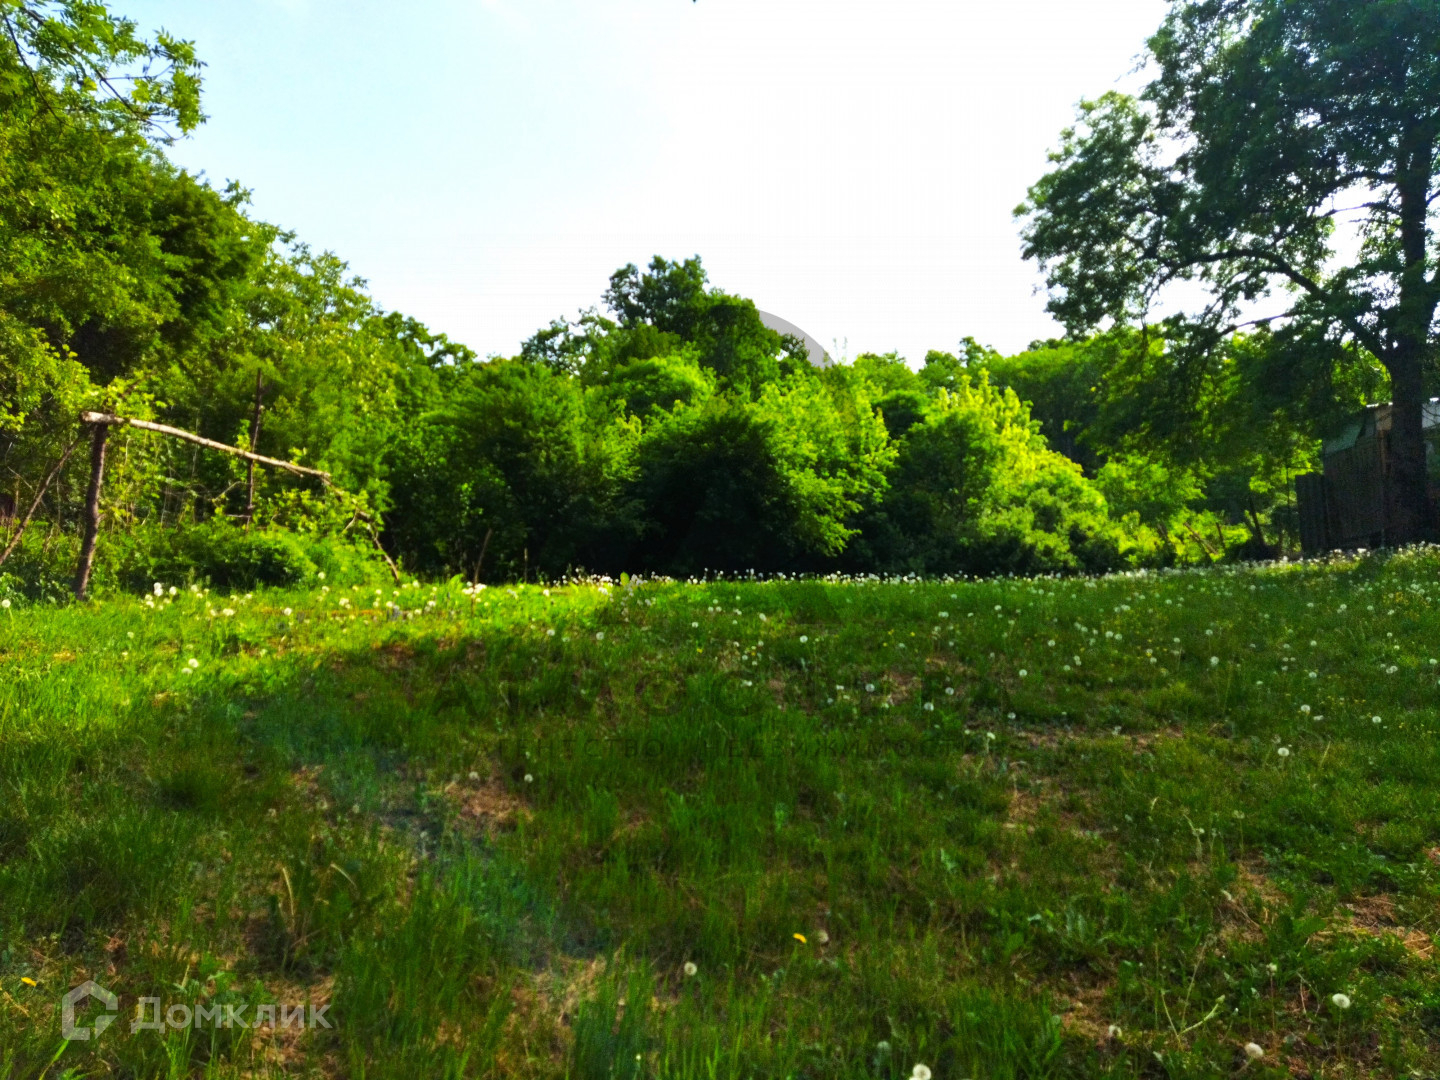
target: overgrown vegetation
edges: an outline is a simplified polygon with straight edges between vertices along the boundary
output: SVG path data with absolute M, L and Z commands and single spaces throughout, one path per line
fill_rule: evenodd
M 1296 545 L 1290 477 L 1312 466 L 1324 424 L 1386 390 L 1382 366 L 1359 346 L 1312 346 L 1271 330 L 1210 340 L 1197 367 L 1193 334 L 1122 329 L 1002 357 L 967 339 L 957 353 L 932 352 L 918 371 L 894 356 L 865 355 L 819 371 L 800 342 L 767 330 L 751 302 L 711 286 L 698 257 L 617 270 L 599 306 L 537 332 L 515 357 L 486 359 L 375 303 L 341 260 L 249 215 L 242 187 L 218 191 L 167 161 L 166 142 L 199 124 L 199 63 L 183 40 L 144 37 L 102 5 L 69 0 L 6 0 L 0 10 L 9 40 L 0 57 L 0 457 L 0 553 L 23 526 L 45 539 L 0 560 L 33 597 L 58 596 L 82 521 L 88 477 L 81 409 L 155 421 L 329 472 L 345 500 L 314 490 L 314 482 L 128 427 L 113 437 L 102 500 L 101 587 L 141 584 L 154 572 L 279 583 L 303 564 L 282 532 L 355 540 L 356 511 L 379 516 L 385 545 L 412 573 L 500 581 L 579 572 L 836 571 L 944 573 L 1079 572 L 1270 554 Z M 227 536 L 224 523 L 276 534 L 267 541 Z M 238 576 L 239 550 L 269 551 Z
M 1142 103 L 1112 95 L 1090 106 L 1026 205 L 1028 254 L 1043 260 L 1072 335 L 1006 358 L 968 339 L 922 364 L 870 353 L 822 369 L 690 259 L 617 270 L 598 307 L 540 330 L 513 358 L 485 358 L 374 302 L 341 260 L 249 215 L 244 189 L 216 190 L 167 161 L 166 142 L 201 122 L 199 64 L 190 47 L 81 0 L 0 0 L 0 831 L 0 1076 L 718 1078 L 1394 1077 L 1440 1070 L 1437 634 L 1438 549 L 1301 564 L 1235 565 L 1295 546 L 1291 487 L 1329 421 L 1396 388 L 1410 428 L 1434 359 L 1429 190 L 1436 171 L 1434 125 L 1371 140 L 1369 238 L 1356 265 L 1325 278 L 1334 177 L 1361 151 L 1338 143 L 1301 168 L 1269 169 L 1275 113 L 1241 88 L 1300 103 L 1283 145 L 1301 161 L 1332 85 L 1291 46 L 1384 41 L 1404 92 L 1357 82 L 1345 131 L 1364 129 L 1366 101 L 1434 113 L 1434 11 L 1418 3 L 1180 2 L 1152 46 L 1163 73 Z M 333 487 L 126 426 L 111 436 L 94 604 L 68 603 L 86 497 L 83 409 L 154 421 L 329 473 Z M 1190 274 L 1217 294 L 1203 318 L 1144 325 L 1159 287 Z M 1277 272 L 1301 289 L 1287 314 L 1242 327 L 1238 308 L 1268 293 Z M 1398 448 L 1405 529 L 1424 536 L 1413 440 Z M 83 1040 L 65 1027 L 61 995 L 89 978 L 119 996 L 82 1007 Z M 405 571 L 402 587 L 371 548 L 371 526 Z M 1156 139 L 1198 140 L 1173 162 Z
M 921 1062 L 943 1077 L 1258 1076 L 1420 1076 L 1436 1069 L 1434 935 L 1440 927 L 1436 640 L 1440 554 L 1423 550 L 1328 564 L 981 582 L 888 580 L 588 584 L 473 590 L 456 585 L 389 588 L 332 574 L 296 590 L 227 594 L 169 587 L 88 609 L 11 606 L 0 615 L 0 1077 L 125 1075 L 905 1077 Z M 328 1004 L 333 1029 L 128 1030 L 142 997 L 186 1007 Z M 120 996 L 119 1021 L 95 1041 L 61 1041 L 58 997 L 88 975 Z

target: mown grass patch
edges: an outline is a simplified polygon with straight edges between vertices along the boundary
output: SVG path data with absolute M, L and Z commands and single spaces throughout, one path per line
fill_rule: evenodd
M 1356 1076 L 1426 1075 L 1439 1065 L 1440 988 L 1432 968 L 1440 852 L 1437 553 L 1417 551 L 1334 563 L 1065 580 L 573 584 L 463 592 L 457 584 L 381 591 L 333 580 L 305 589 L 221 597 L 199 593 L 0 612 L 0 1076 L 164 1076 L 907 1077 L 919 1062 L 941 1077 Z M 129 1030 L 142 998 L 251 1019 L 319 1006 L 331 1027 L 208 1025 Z M 88 977 L 119 995 L 118 1021 L 91 1041 L 60 1038 L 60 995 Z

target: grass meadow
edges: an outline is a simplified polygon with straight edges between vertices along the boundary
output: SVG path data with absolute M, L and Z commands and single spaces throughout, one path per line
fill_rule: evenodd
M 1418 549 L 1385 557 L 1086 579 L 578 583 L 474 590 L 457 583 L 391 588 L 333 579 L 306 589 L 227 596 L 168 581 L 156 596 L 0 611 L 0 1077 L 704 1078 L 925 1076 L 941 1080 L 1085 1077 L 1432 1077 L 1440 1066 L 1440 994 L 1434 936 L 1440 928 L 1440 550 Z M 62 1038 L 62 994 L 88 978 L 118 995 L 113 1024 L 87 1040 Z M 92 997 L 79 1023 L 108 1012 Z

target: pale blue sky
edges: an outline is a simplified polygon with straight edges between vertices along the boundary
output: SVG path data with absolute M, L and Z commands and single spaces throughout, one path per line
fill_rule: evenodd
M 173 152 L 178 161 L 220 183 L 233 177 L 254 190 L 255 212 L 348 259 L 383 306 L 409 313 L 483 353 L 511 354 L 535 328 L 597 302 L 611 271 L 627 262 L 701 254 L 713 280 L 849 352 L 897 349 L 914 361 L 969 334 L 1009 351 L 1052 332 L 1033 267 L 1022 263 L 1013 211 L 1080 99 L 1121 84 L 1166 9 L 1162 0 L 880 0 L 409 0 L 116 0 L 115 9 L 196 42 L 207 69 L 207 125 Z

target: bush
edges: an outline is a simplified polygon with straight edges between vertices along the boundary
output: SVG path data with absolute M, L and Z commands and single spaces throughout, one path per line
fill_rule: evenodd
M 102 564 L 107 572 L 104 583 L 135 591 L 146 590 L 155 582 L 208 581 L 213 588 L 242 591 L 262 586 L 291 586 L 314 576 L 319 569 L 296 534 L 266 529 L 246 530 L 223 520 L 214 519 L 203 524 L 168 528 L 140 528 L 131 533 L 102 537 Z
M 173 526 L 145 526 L 100 535 L 92 578 L 92 594 L 116 590 L 148 592 L 157 581 L 169 584 L 205 583 L 220 590 L 246 591 L 261 587 L 293 586 L 324 572 L 329 581 L 359 584 L 389 580 L 388 568 L 370 546 L 339 537 L 304 534 L 276 528 L 245 529 L 221 518 L 203 523 Z M 72 596 L 74 572 L 78 555 L 78 537 L 68 534 L 47 535 L 46 526 L 36 524 L 0 573 L 0 599 L 10 598 L 13 603 L 63 603 Z
M 921 420 L 912 424 L 900 441 L 899 458 L 890 478 L 891 488 L 880 508 L 862 519 L 863 542 L 855 547 L 854 560 L 889 571 L 968 574 L 1101 572 L 1125 566 L 1138 552 L 1122 526 L 1111 517 L 1103 493 L 1083 475 L 1079 465 L 1048 448 L 1025 407 L 1012 392 L 961 375 L 952 389 L 942 389 Z

